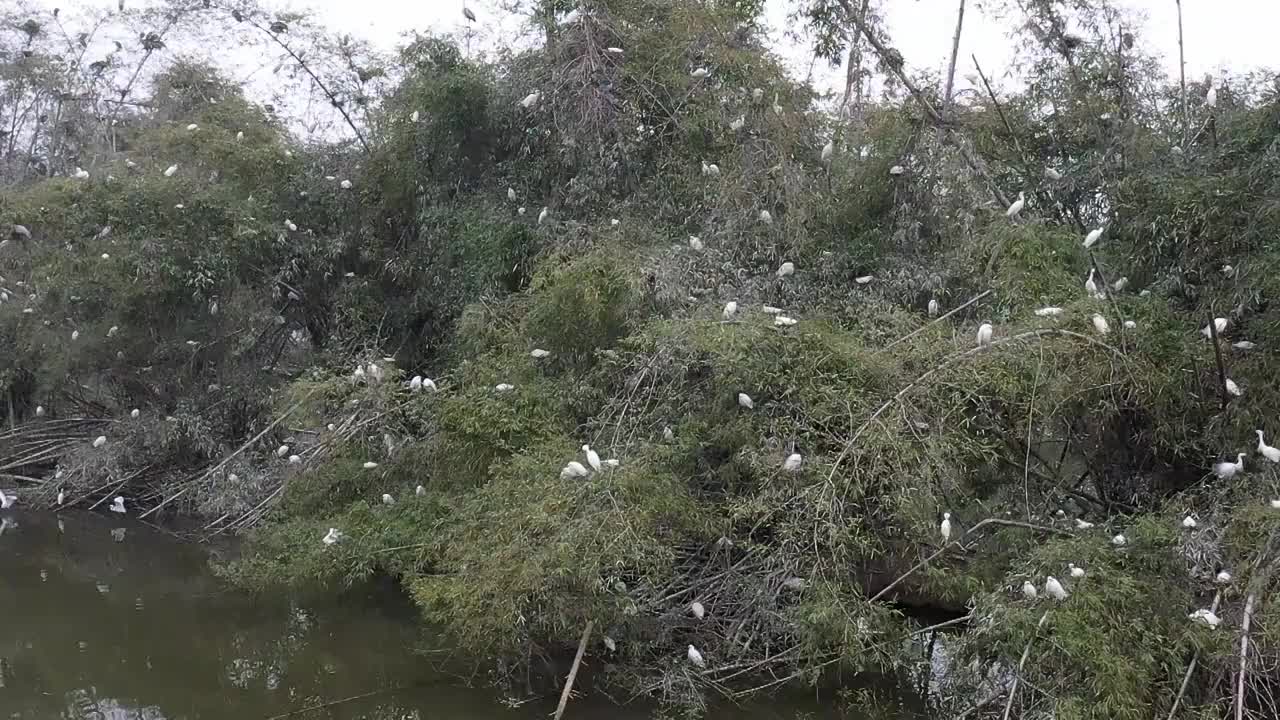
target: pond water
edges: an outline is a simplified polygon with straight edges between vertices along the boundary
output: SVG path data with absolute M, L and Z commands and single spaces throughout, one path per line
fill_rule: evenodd
M 441 673 L 421 649 L 424 635 L 404 597 L 390 589 L 373 589 L 305 606 L 287 599 L 263 600 L 229 590 L 208 570 L 209 547 L 180 542 L 148 526 L 90 513 L 45 514 L 5 512 L 0 523 L 0 720 L 263 720 L 287 714 L 290 719 L 373 720 L 531 720 L 550 716 L 555 697 L 511 707 L 480 679 L 469 687 L 466 679 Z M 710 713 L 710 718 L 837 718 L 833 701 L 774 701 L 747 708 L 728 708 Z M 652 717 L 653 708 L 633 706 L 619 708 L 589 694 L 571 703 L 565 720 L 626 720 Z M 319 709 L 307 708 L 368 694 L 362 698 Z

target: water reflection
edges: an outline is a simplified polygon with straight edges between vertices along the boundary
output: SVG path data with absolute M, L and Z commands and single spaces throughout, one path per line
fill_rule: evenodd
M 412 608 L 396 593 L 376 588 L 306 608 L 285 600 L 267 601 L 228 591 L 207 571 L 207 548 L 179 543 L 145 525 L 129 524 L 97 514 L 68 512 L 59 517 L 24 514 L 11 516 L 0 539 L 0 720 L 262 720 L 290 712 L 290 719 L 383 720 L 469 720 L 546 718 L 554 700 L 508 709 L 490 690 L 463 687 L 452 677 L 434 675 L 430 663 L 414 650 L 422 641 Z M 590 720 L 648 718 L 653 709 L 613 707 L 589 697 L 575 701 L 569 717 Z M 749 713 L 755 718 L 835 717 L 828 713 L 770 707 Z M 300 709 L 375 692 L 379 694 L 319 710 L 297 713 Z M 744 717 L 740 708 L 724 716 Z

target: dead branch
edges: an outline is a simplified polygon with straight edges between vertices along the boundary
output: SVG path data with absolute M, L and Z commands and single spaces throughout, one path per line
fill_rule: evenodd
M 1227 380 L 1224 363 L 1219 342 L 1215 319 L 1211 314 L 1208 324 L 1211 342 L 1212 342 L 1219 379 L 1219 388 L 1221 395 L 1221 409 L 1225 410 L 1231 398 L 1231 395 L 1227 388 Z
M 582 660 L 594 625 L 594 619 L 587 622 L 582 634 L 573 663 L 566 681 L 556 710 L 554 714 L 554 720 L 561 720 L 565 710 Z
M 1020 680 L 1033 643 L 1040 630 L 1046 622 L 1050 611 L 1046 610 L 1042 615 L 1031 638 L 1027 642 L 1021 656 L 1017 667 L 1017 671 L 1010 686 L 1009 695 L 1003 715 L 1003 720 L 1008 720 L 1015 700 Z
M 955 33 L 954 33 L 945 89 L 943 100 L 944 104 L 944 112 L 949 110 L 952 102 L 955 72 L 960 41 L 962 31 L 965 7 L 965 0 L 960 0 L 958 10 Z

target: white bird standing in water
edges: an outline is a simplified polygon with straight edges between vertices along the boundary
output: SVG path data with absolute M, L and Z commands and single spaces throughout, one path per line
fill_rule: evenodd
M 795 472 L 799 470 L 802 464 L 802 456 L 797 453 L 790 453 L 784 461 L 783 470 L 789 472 Z
M 979 326 L 976 338 L 978 347 L 991 345 L 993 333 L 993 326 L 989 323 L 984 323 Z
M 754 409 L 754 401 L 748 394 L 739 392 L 737 396 L 737 401 L 740 406 L 747 409 Z
M 602 464 L 599 455 L 586 444 L 584 444 L 581 448 L 585 454 L 588 465 L 594 470 L 598 472 L 602 469 Z
M 1238 453 L 1236 462 L 1218 462 L 1213 466 L 1213 470 L 1216 476 L 1221 479 L 1230 479 L 1239 473 L 1243 472 L 1244 464 L 1244 453 Z
M 1086 573 L 1084 569 L 1077 566 L 1072 563 L 1069 563 L 1068 566 L 1070 577 L 1075 578 L 1080 578 L 1084 577 Z
M 1106 319 L 1100 314 L 1092 314 L 1092 323 L 1096 331 L 1100 334 L 1104 335 L 1109 333 L 1109 325 Z
M 1256 430 L 1258 438 L 1257 452 L 1262 455 L 1268 460 L 1274 463 L 1280 463 L 1280 449 L 1267 444 L 1264 439 L 1264 434 L 1262 430 Z
M 951 538 L 952 527 L 950 519 L 951 515 L 950 512 L 943 512 L 943 519 L 940 525 L 940 532 L 945 542 L 949 542 L 950 536 Z
M 1068 596 L 1068 592 L 1055 577 L 1051 576 L 1046 578 L 1045 588 L 1045 592 L 1056 601 L 1064 601 Z
M 1036 600 L 1038 597 L 1038 592 L 1035 585 L 1029 580 L 1026 580 L 1021 587 L 1021 591 L 1025 598 L 1029 600 Z
M 692 664 L 700 668 L 705 668 L 705 660 L 701 654 L 694 645 L 690 644 L 687 649 L 687 657 Z
M 122 514 L 126 513 L 125 500 L 123 496 L 118 496 L 113 499 L 112 505 L 109 508 L 111 512 Z
M 1214 319 L 1213 322 L 1214 327 L 1212 330 L 1208 324 L 1199 332 L 1207 338 L 1212 339 L 1215 330 L 1219 335 L 1225 331 L 1229 323 L 1228 319 L 1219 317 Z
M 735 301 L 730 301 L 723 307 L 722 316 L 725 321 L 732 321 L 736 315 L 738 310 L 738 303 Z
M 1025 191 L 1020 191 L 1018 195 L 1018 199 L 1009 206 L 1006 212 L 1006 217 L 1012 219 L 1016 219 L 1025 206 Z

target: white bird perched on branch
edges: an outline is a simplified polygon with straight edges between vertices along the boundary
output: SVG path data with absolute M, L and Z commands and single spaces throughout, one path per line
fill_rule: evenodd
M 1100 239 L 1104 231 L 1103 226 L 1090 231 L 1083 242 L 1083 247 L 1087 249 L 1093 247 Z
M 423 385 L 423 381 L 421 376 L 414 376 L 409 382 L 409 388 L 411 392 L 417 392 L 421 391 Z
M 732 321 L 738 312 L 738 303 L 735 301 L 730 301 L 723 307 L 722 316 L 725 321 Z
M 1069 563 L 1068 566 L 1070 577 L 1079 579 L 1083 577 L 1087 574 L 1084 569 L 1077 566 L 1073 563 Z
M 339 184 L 341 189 L 347 190 L 352 189 L 353 183 L 348 179 L 343 179 Z
M 796 319 L 782 315 L 777 315 L 774 319 L 774 325 L 778 327 L 790 327 L 795 325 L 799 322 Z
M 993 333 L 993 326 L 989 323 L 982 323 L 977 331 L 976 340 L 979 347 L 991 345 Z
M 705 614 L 705 609 L 702 603 L 698 601 L 695 601 L 690 604 L 689 608 L 691 612 L 695 617 L 695 618 L 700 620 L 704 618 Z
M 1264 439 L 1264 432 L 1260 429 L 1256 431 L 1258 439 L 1257 452 L 1262 455 L 1268 460 L 1274 463 L 1280 463 L 1280 449 L 1267 444 Z
M 1021 587 L 1021 591 L 1024 597 L 1029 600 L 1036 600 L 1038 597 L 1038 592 L 1035 585 L 1029 580 L 1026 580 Z
M 732 120 L 729 126 L 731 131 L 736 132 L 742 129 L 745 125 L 745 115 L 740 115 L 738 119 Z
M 172 177 L 177 172 L 179 168 L 179 164 L 174 164 L 165 169 L 163 174 L 165 178 Z
M 549 216 L 549 210 L 545 205 L 539 214 L 537 221 L 539 225 L 543 223 Z
M 1217 89 L 1211 84 L 1206 93 L 1206 105 L 1211 108 L 1215 108 L 1217 103 Z
M 287 229 L 291 232 L 296 232 L 298 229 L 297 225 L 292 221 L 286 217 L 284 224 Z
M 550 357 L 552 353 L 544 349 L 536 348 L 530 352 L 530 356 L 536 359 L 544 359 Z
M 594 470 L 598 472 L 602 469 L 601 459 L 596 451 L 592 450 L 589 445 L 585 444 L 581 448 L 585 455 L 588 465 Z
M 426 490 L 423 485 L 417 485 L 415 489 L 415 496 L 425 496 Z
M 395 501 L 392 495 L 388 493 L 384 493 L 381 497 L 381 502 L 385 505 L 394 505 Z
M 706 664 L 702 655 L 693 644 L 689 644 L 687 650 L 687 656 L 689 661 L 694 665 L 700 668 L 705 668 Z
M 428 390 L 432 392 L 437 392 L 438 390 L 437 384 L 432 379 L 423 377 L 422 384 L 423 389 Z
M 507 192 L 507 199 L 513 202 L 517 200 L 517 194 L 513 187 L 508 187 Z
M 76 167 L 72 177 L 79 180 L 85 180 L 89 178 L 91 174 L 79 167 Z
M 866 275 L 864 276 L 860 276 L 855 278 L 855 283 L 861 285 L 866 285 L 874 280 L 874 275 Z
M 791 453 L 785 458 L 783 465 L 783 470 L 789 472 L 796 472 L 801 468 L 802 462 L 802 456 L 797 453 Z
M 688 239 L 688 244 L 690 248 L 696 251 L 701 251 L 704 247 L 703 242 L 696 236 L 690 235 Z
M 375 469 L 378 467 L 378 463 L 373 461 L 367 461 L 362 465 L 363 469 Z
M 1182 519 L 1181 525 L 1185 529 L 1195 529 L 1198 523 L 1192 516 L 1188 515 Z
M 753 102 L 758 104 L 763 101 L 764 93 L 762 88 L 757 87 L 752 89 L 751 93 Z
M 17 495 L 7 495 L 0 489 L 0 509 L 9 509 L 17 502 Z
M 783 111 L 783 107 L 779 103 L 779 96 L 776 92 L 773 100 L 772 109 L 776 115 L 781 115 Z
M 529 109 L 538 103 L 540 99 L 540 93 L 536 92 L 532 92 L 526 96 L 520 101 L 520 105 L 525 109 Z
M 1123 324 L 1124 329 L 1129 330 L 1133 330 L 1137 328 L 1136 322 L 1132 320 L 1125 320 Z
M 113 500 L 112 504 L 109 509 L 113 512 L 120 514 L 126 513 L 125 502 L 125 498 L 122 496 L 116 496 Z
M 905 173 L 905 169 L 902 165 L 895 165 L 890 168 L 889 173 L 892 176 L 899 176 Z
M 1084 285 L 1086 292 L 1091 298 L 1097 298 L 1099 295 L 1099 290 L 1097 284 L 1094 279 L 1095 270 L 1091 268 Z
M 1271 499 L 1270 504 L 1271 508 L 1280 510 L 1280 499 Z
M 289 464 L 301 464 L 302 458 L 298 455 L 294 454 L 289 456 L 288 461 Z
M 672 429 L 668 426 L 664 426 L 663 431 L 663 440 L 666 442 L 670 442 L 674 441 L 674 433 Z
M 1207 338 L 1212 339 L 1214 333 L 1219 334 L 1223 333 L 1229 325 L 1228 319 L 1219 317 L 1213 320 L 1213 328 L 1211 329 L 1209 323 L 1199 332 Z
M 1124 546 L 1127 542 L 1127 538 L 1122 534 L 1118 534 L 1113 537 L 1111 541 L 1114 546 L 1120 547 Z
M 119 330 L 118 326 L 113 326 L 108 330 L 107 337 L 109 338 L 113 337 L 117 334 Z
M 1100 314 L 1093 314 L 1091 320 L 1096 331 L 1100 334 L 1104 335 L 1109 333 L 1109 325 L 1106 319 Z
M 102 447 L 106 444 L 107 440 L 106 436 L 99 436 L 92 442 L 92 447 L 96 449 Z
M 935 298 L 931 298 L 928 303 L 927 308 L 927 315 L 932 318 L 937 316 L 939 312 L 939 303 Z
M 1020 191 L 1018 195 L 1018 199 L 1013 202 L 1007 209 L 1006 216 L 1011 219 L 1016 219 L 1025 207 L 1025 191 Z
M 1123 276 L 1112 283 L 1112 287 L 1113 291 L 1118 293 L 1124 290 L 1127 286 L 1129 282 L 1127 276 Z
M 1079 518 L 1075 519 L 1075 525 L 1078 530 L 1085 530 L 1093 528 L 1094 524 Z
M 79 335 L 79 331 L 74 329 L 71 335 L 71 340 L 74 341 L 78 340 Z
M 140 416 L 140 410 L 136 408 L 131 410 L 130 415 L 131 419 L 138 419 Z
M 64 490 L 59 489 L 56 499 L 56 505 L 61 506 L 65 503 L 66 495 Z
M 773 225 L 773 218 L 770 212 L 766 209 L 762 209 L 759 214 L 759 220 L 763 223 L 767 225 Z
M 1232 347 L 1239 350 L 1243 350 L 1247 351 L 1256 348 L 1256 344 L 1250 341 L 1242 340 L 1232 344 Z
M 1213 470 L 1216 476 L 1221 479 L 1231 479 L 1237 474 L 1243 472 L 1245 453 L 1238 453 L 1236 462 L 1218 462 L 1213 466 Z
M 691 73 L 691 77 L 695 79 L 701 79 L 707 77 L 709 73 L 708 69 L 704 67 L 700 67 L 695 69 Z
M 323 544 L 331 546 L 339 542 L 343 537 L 343 533 L 336 528 L 331 527 L 322 539 Z
M 577 461 L 570 461 L 562 470 L 560 474 L 561 479 L 577 477 L 585 477 L 590 474 L 586 467 Z
M 1195 611 L 1188 616 L 1193 622 L 1197 622 L 1205 625 L 1212 629 L 1218 627 L 1222 622 L 1220 617 L 1210 610 L 1202 608 Z
M 495 386 L 495 391 L 500 392 L 508 392 L 514 389 L 514 385 L 507 383 L 500 383 Z
M 828 140 L 821 150 L 821 161 L 824 163 L 828 163 L 833 156 L 835 147 L 833 138 L 832 140 Z
M 708 163 L 704 160 L 701 164 L 701 168 L 703 176 L 720 177 L 720 169 L 717 164 L 712 163 Z
M 788 261 L 782 263 L 778 268 L 775 273 L 777 277 L 781 278 L 793 275 L 795 271 L 795 266 L 792 262 Z
M 1046 179 L 1052 182 L 1055 182 L 1061 180 L 1063 176 L 1059 171 L 1052 167 L 1046 167 L 1043 174 Z
M 740 392 L 737 396 L 737 401 L 740 406 L 747 409 L 754 409 L 754 402 L 752 398 L 745 393 Z
M 45 413 L 45 409 L 41 406 L 37 406 L 34 414 L 38 417 L 42 417 Z
M 1231 378 L 1225 378 L 1225 390 L 1232 395 L 1237 397 L 1242 395 L 1242 390 Z
M 1052 317 L 1060 315 L 1064 312 L 1062 308 L 1053 306 L 1041 308 L 1034 311 L 1034 315 L 1041 317 Z
M 943 538 L 944 542 L 949 542 L 952 531 L 952 525 L 950 520 L 951 514 L 950 512 L 943 512 L 943 518 L 940 525 L 940 532 Z
M 1045 593 L 1057 601 L 1064 601 L 1068 596 L 1068 592 L 1055 577 L 1051 576 L 1046 578 L 1045 587 Z
M 290 449 L 290 446 L 286 444 L 283 444 L 277 448 L 276 453 L 277 457 L 282 458 L 286 457 L 289 453 Z
M 1224 569 L 1220 569 L 1215 576 L 1215 581 L 1219 584 L 1228 584 L 1232 581 L 1232 576 L 1230 572 Z

